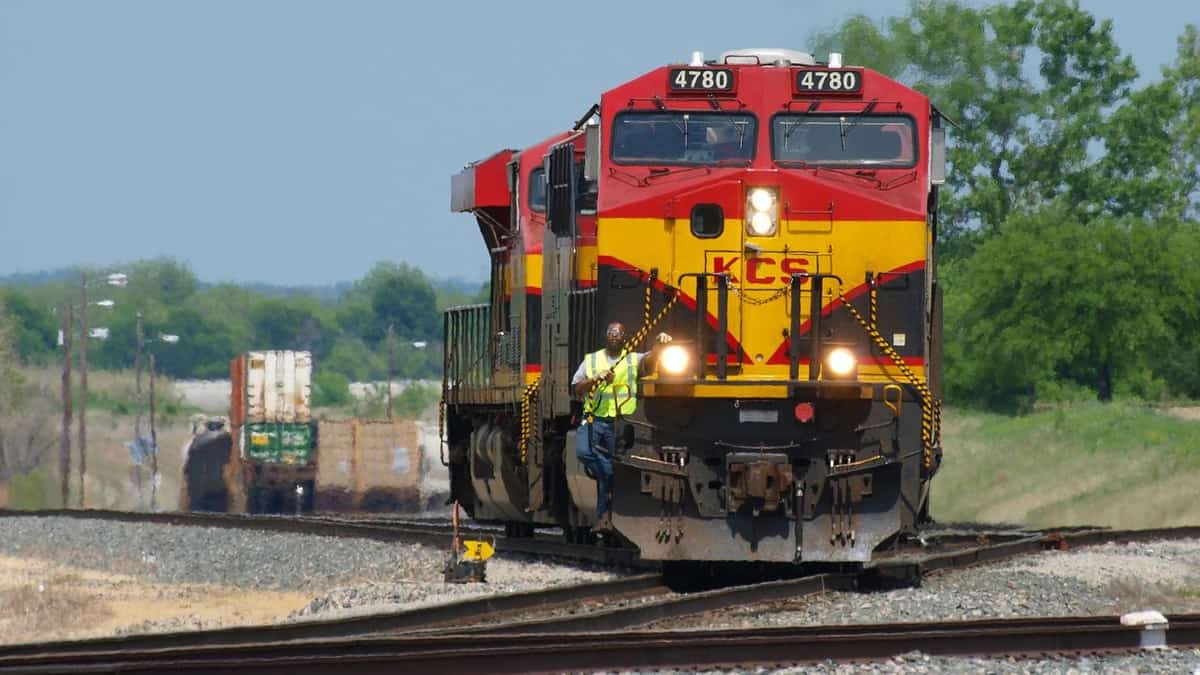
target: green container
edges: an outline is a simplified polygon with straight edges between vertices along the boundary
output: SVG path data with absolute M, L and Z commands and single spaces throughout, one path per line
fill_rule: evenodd
M 313 435 L 311 425 L 307 423 L 252 423 L 245 426 L 245 442 L 246 456 L 252 460 L 265 463 L 293 465 L 305 465 L 311 460 L 313 448 Z

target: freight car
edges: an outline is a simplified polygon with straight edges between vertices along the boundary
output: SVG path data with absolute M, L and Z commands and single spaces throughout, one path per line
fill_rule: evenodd
M 649 335 L 665 330 L 676 339 L 638 388 L 638 412 L 616 422 L 612 524 L 617 534 L 651 560 L 861 563 L 913 531 L 928 511 L 930 482 L 940 463 L 941 313 L 934 252 L 939 185 L 944 181 L 945 138 L 941 117 L 926 96 L 875 71 L 792 50 L 748 49 L 658 68 L 607 91 L 574 126 L 522 150 L 504 150 L 468 166 L 451 180 L 451 209 L 473 214 L 492 263 L 490 302 L 445 312 L 444 429 L 453 496 L 477 520 L 504 524 L 511 534 L 558 525 L 573 539 L 590 539 L 597 491 L 573 452 L 580 411 L 568 384 L 584 355 L 604 346 L 604 326 L 621 320 L 633 336 L 626 348 L 645 352 Z
M 232 383 L 230 413 L 232 439 L 242 472 L 241 478 L 249 513 L 312 511 L 317 467 L 317 426 L 311 414 L 311 394 L 312 358 L 310 352 L 279 350 L 251 352 L 232 359 L 230 369 Z
M 193 436 L 185 454 L 180 508 L 190 510 L 262 513 L 325 511 L 356 512 L 412 512 L 421 509 L 423 468 L 420 424 L 412 420 L 315 419 L 310 404 L 312 357 L 308 351 L 253 351 L 231 360 L 230 417 L 193 419 Z

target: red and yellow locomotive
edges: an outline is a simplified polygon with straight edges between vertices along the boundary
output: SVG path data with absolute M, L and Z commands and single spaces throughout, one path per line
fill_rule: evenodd
M 570 377 L 586 354 L 603 346 L 605 325 L 620 320 L 634 336 L 627 348 L 644 351 L 649 336 L 663 330 L 676 338 L 637 388 L 637 412 L 617 421 L 611 524 L 647 560 L 857 562 L 916 527 L 927 511 L 930 480 L 940 462 L 939 425 L 941 315 L 934 257 L 938 185 L 943 181 L 945 139 L 938 114 L 925 96 L 874 71 L 789 50 L 761 49 L 726 52 L 720 59 L 659 68 L 612 89 L 571 129 L 524 150 L 506 150 L 469 166 L 452 180 L 452 209 L 474 213 L 492 260 L 492 296 L 489 304 L 451 309 L 445 314 L 445 423 L 453 496 L 478 520 L 505 523 L 512 533 L 559 525 L 573 538 L 585 539 L 593 523 L 597 489 L 573 452 L 580 409 L 571 392 Z

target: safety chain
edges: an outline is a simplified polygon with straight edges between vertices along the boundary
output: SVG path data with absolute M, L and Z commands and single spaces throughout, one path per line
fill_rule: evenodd
M 453 346 L 447 345 L 445 349 L 443 360 L 443 367 L 442 390 L 438 410 L 439 414 L 438 421 L 439 451 L 439 459 L 444 458 L 443 451 L 446 446 L 445 429 L 445 418 L 449 386 L 448 382 L 450 369 L 451 357 L 453 350 Z M 446 460 L 442 459 L 444 465 Z
M 625 358 L 632 349 L 645 338 L 666 315 L 678 300 L 679 296 L 678 290 L 673 294 L 655 316 L 651 317 L 651 310 L 652 288 L 648 282 L 645 291 L 643 313 L 643 325 L 631 338 L 627 339 L 620 354 L 616 360 L 618 362 Z M 592 412 L 595 408 L 594 403 L 587 411 L 588 424 L 592 423 L 594 419 Z M 600 385 L 598 381 L 592 387 L 588 393 L 589 398 L 593 397 Z M 619 404 L 617 410 L 619 415 Z
M 654 317 L 650 317 L 652 291 L 649 284 L 646 288 L 643 317 L 644 321 L 643 326 L 626 342 L 618 361 L 624 358 L 665 316 L 678 300 L 679 294 L 675 293 L 659 311 Z M 522 464 L 526 461 L 527 452 L 532 429 L 531 410 L 531 400 L 541 387 L 542 378 L 539 374 L 537 379 L 526 387 L 521 397 L 520 420 L 520 447 Z M 599 386 L 597 382 L 587 396 L 591 397 Z M 589 423 L 593 419 L 589 411 Z
M 938 430 L 940 434 L 940 401 L 935 400 L 926 382 L 917 377 L 892 346 L 879 332 L 873 323 L 869 323 L 847 299 L 843 293 L 839 290 L 839 298 L 847 310 L 873 341 L 892 361 L 901 372 L 916 389 L 921 397 L 922 417 L 923 464 L 926 472 L 932 470 L 933 456 L 934 424 L 936 416 L 938 423 Z M 869 301 L 872 308 L 876 305 L 875 288 L 872 284 Z
M 525 463 L 526 459 L 531 428 L 531 410 L 530 402 L 535 393 L 540 389 L 542 378 L 540 374 L 537 379 L 526 386 L 521 398 L 520 419 L 521 428 L 520 445 L 520 458 L 522 463 Z
M 741 290 L 736 286 L 729 286 L 732 293 L 741 298 L 744 303 L 754 306 L 759 306 L 767 304 L 781 297 L 788 296 L 790 289 L 790 285 L 785 285 L 769 296 L 765 298 L 758 298 Z
M 646 288 L 643 317 L 643 326 L 631 338 L 626 341 L 621 357 L 623 358 L 632 348 L 645 339 L 648 334 L 676 303 L 679 297 L 679 292 L 674 293 L 654 317 L 650 318 L 651 302 L 651 288 L 649 283 Z
M 439 415 L 438 420 L 439 450 L 439 455 L 443 457 L 442 452 L 445 445 L 445 422 L 446 400 L 446 387 L 443 386 L 442 398 L 439 402 L 438 411 Z
M 871 328 L 877 331 L 878 323 L 878 293 L 877 278 L 871 278 L 869 285 L 870 290 L 869 295 L 869 320 Z

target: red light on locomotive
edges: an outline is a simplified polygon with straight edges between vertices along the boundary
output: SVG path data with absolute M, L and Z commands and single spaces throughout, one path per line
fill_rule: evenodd
M 807 423 L 813 420 L 815 414 L 813 404 L 809 402 L 801 402 L 796 405 L 794 410 L 795 418 L 801 423 Z

